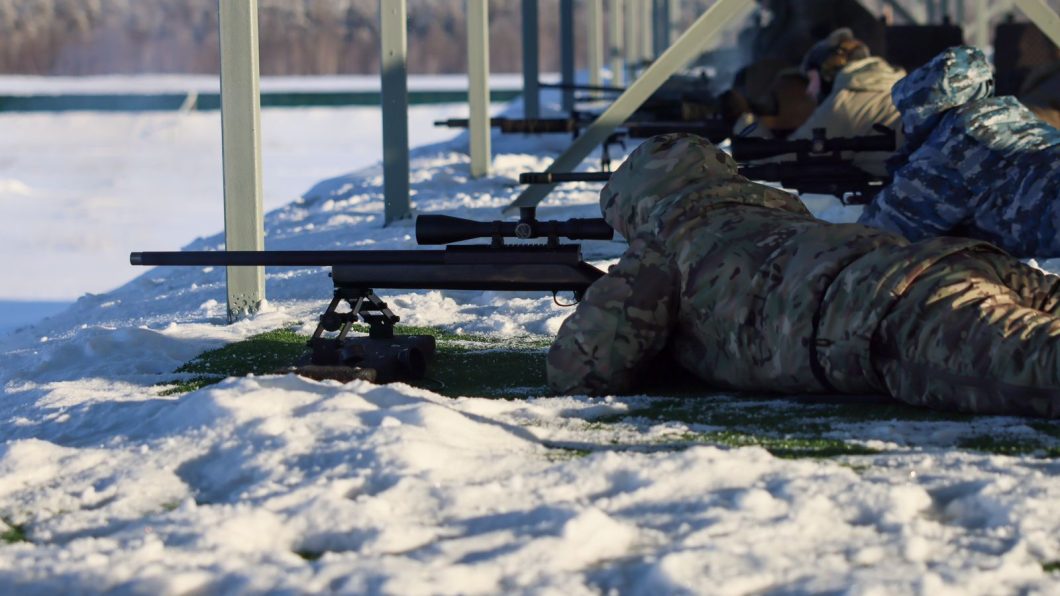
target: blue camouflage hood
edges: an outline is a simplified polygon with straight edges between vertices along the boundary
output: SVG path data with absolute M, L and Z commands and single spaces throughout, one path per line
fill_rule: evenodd
M 995 78 L 982 50 L 969 46 L 957 46 L 946 50 L 896 83 L 892 90 L 892 100 L 901 113 L 905 143 L 899 153 L 901 157 L 905 157 L 921 145 L 938 125 L 945 112 L 973 101 L 993 96 Z

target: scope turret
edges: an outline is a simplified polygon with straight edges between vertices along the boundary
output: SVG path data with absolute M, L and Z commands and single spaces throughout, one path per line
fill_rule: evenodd
M 442 215 L 419 215 L 416 221 L 416 234 L 417 242 L 422 245 L 435 245 L 446 244 L 479 238 L 492 238 L 494 242 L 501 243 L 505 237 L 521 240 L 543 238 L 554 240 L 565 238 L 572 240 L 611 240 L 615 231 L 602 219 L 573 219 L 562 221 L 541 221 L 525 218 L 519 221 L 501 221 L 483 222 Z

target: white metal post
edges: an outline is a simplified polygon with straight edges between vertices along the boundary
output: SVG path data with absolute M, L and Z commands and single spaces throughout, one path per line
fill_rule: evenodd
M 669 8 L 668 7 L 669 21 L 669 34 L 665 42 L 666 47 L 672 45 L 681 31 L 682 15 L 682 9 L 681 0 L 668 0 Z
M 488 0 L 467 0 L 468 27 L 469 122 L 470 152 L 471 163 L 470 167 L 471 177 L 482 177 L 488 175 L 491 162 L 489 100 L 489 71 Z
M 407 19 L 406 0 L 379 0 L 381 38 L 381 78 L 384 186 L 384 225 L 411 217 L 409 178 L 408 102 L 407 79 Z
M 989 0 L 976 0 L 975 31 L 975 44 L 981 49 L 986 50 L 990 45 L 989 12 Z
M 655 58 L 653 45 L 654 33 L 653 0 L 638 0 L 640 7 L 640 25 L 641 39 L 640 37 L 641 47 L 640 56 L 642 65 L 648 63 Z
M 259 60 L 258 31 L 258 0 L 219 0 L 219 24 L 220 30 L 222 147 L 226 251 L 264 250 L 264 242 L 260 125 Z M 260 267 L 228 267 L 226 276 L 229 321 L 258 311 L 265 298 L 264 268 Z
M 634 82 L 546 169 L 550 172 L 562 172 L 569 171 L 576 167 L 618 127 L 628 119 L 636 109 L 672 75 L 704 51 L 713 41 L 715 36 L 732 21 L 747 14 L 752 8 L 753 0 L 718 0 L 696 20 L 694 24 Z M 532 185 L 522 192 L 518 198 L 505 208 L 506 213 L 518 208 L 536 206 L 556 185 Z
M 625 68 L 623 56 L 624 38 L 624 0 L 609 0 L 609 51 L 611 75 L 611 85 L 616 86 L 622 86 L 625 81 Z
M 624 43 L 623 54 L 624 52 L 626 66 L 630 80 L 635 79 L 640 61 L 640 49 L 639 24 L 640 16 L 639 5 L 642 0 L 625 0 L 625 13 L 624 18 L 625 26 Z
M 539 73 L 539 23 L 538 0 L 522 0 L 522 36 L 523 54 L 522 59 L 523 69 L 523 84 L 524 118 L 538 118 L 540 114 Z
M 602 85 L 601 72 L 603 65 L 604 46 L 603 25 L 603 0 L 587 0 L 587 10 L 588 32 L 587 39 L 589 82 L 590 86 L 598 86 Z

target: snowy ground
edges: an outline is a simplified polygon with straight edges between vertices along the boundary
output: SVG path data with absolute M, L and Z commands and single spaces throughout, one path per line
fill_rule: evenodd
M 293 591 L 375 593 L 750 593 L 826 592 L 955 594 L 1060 593 L 1060 515 L 1060 462 L 1035 455 L 997 455 L 956 447 L 968 436 L 1033 436 L 1060 445 L 1058 425 L 1014 418 L 874 417 L 830 421 L 826 436 L 865 453 L 829 458 L 780 459 L 760 447 L 726 447 L 707 440 L 728 426 L 628 413 L 648 411 L 655 401 L 644 396 L 602 398 L 533 396 L 522 400 L 453 399 L 403 385 L 319 383 L 291 376 L 237 377 L 189 394 L 168 397 L 156 383 L 172 381 L 174 369 L 203 351 L 279 326 L 307 326 L 324 306 L 331 286 L 322 270 L 270 271 L 268 309 L 253 318 L 225 326 L 223 271 L 209 268 L 151 269 L 117 290 L 84 296 L 66 312 L 0 338 L 0 438 L 0 535 L 0 592 L 106 591 L 146 593 Z M 322 181 L 267 216 L 268 249 L 415 248 L 410 225 L 381 229 L 381 173 L 375 166 Z M 464 137 L 414 150 L 413 188 L 417 211 L 490 219 L 519 192 L 517 173 L 542 168 L 570 139 L 494 137 L 495 173 L 486 180 L 469 180 Z M 505 337 L 553 334 L 568 311 L 537 294 L 420 291 L 384 293 L 405 322 Z M 825 407 L 776 398 L 713 395 L 701 401 L 709 410 L 783 419 Z M 552 194 L 543 218 L 595 216 L 597 185 L 570 185 Z M 143 192 L 169 194 L 166 183 L 200 176 L 198 155 L 143 162 L 165 177 Z M 163 223 L 131 241 L 137 250 L 172 248 Z M 586 257 L 602 266 L 622 252 L 621 242 L 587 242 Z M 829 198 L 816 198 L 810 208 L 830 220 L 850 220 L 857 214 Z M 188 249 L 218 248 L 222 239 L 217 234 L 190 242 Z M 167 134 L 181 139 L 183 127 L 175 123 Z

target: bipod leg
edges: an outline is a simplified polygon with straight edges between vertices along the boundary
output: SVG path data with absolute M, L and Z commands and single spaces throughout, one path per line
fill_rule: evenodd
M 353 318 L 358 316 L 369 325 L 369 337 L 377 339 L 385 339 L 394 337 L 394 325 L 400 321 L 400 317 L 390 310 L 387 304 L 382 300 L 370 289 L 366 289 L 357 296 L 357 303 L 352 312 Z
M 316 378 L 332 378 L 340 380 L 362 379 L 380 383 L 424 377 L 428 361 L 435 353 L 435 339 L 431 336 L 395 336 L 394 327 L 401 319 L 369 288 L 336 288 L 334 297 L 323 315 L 309 344 L 313 351 L 310 367 L 302 367 L 299 373 Z M 347 337 L 358 318 L 369 325 L 369 337 Z M 343 301 L 351 306 L 348 312 L 336 311 Z M 324 332 L 339 332 L 335 338 L 324 337 Z
M 358 316 L 365 307 L 364 303 L 368 295 L 374 296 L 371 289 L 358 289 L 336 288 L 332 299 L 324 313 L 320 316 L 318 324 L 308 344 L 312 350 L 311 363 L 321 365 L 339 365 L 342 359 L 341 350 L 352 327 L 353 323 L 357 321 Z M 346 312 L 338 312 L 338 307 L 344 301 L 350 306 L 350 310 Z M 324 332 L 339 332 L 335 338 L 324 337 Z

